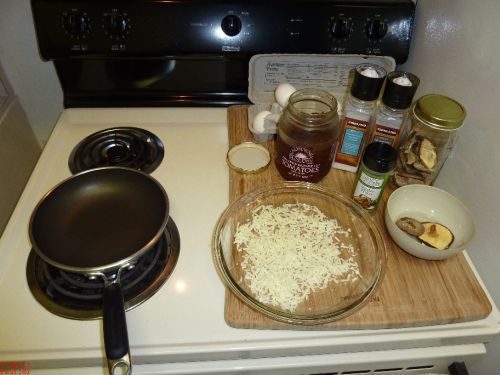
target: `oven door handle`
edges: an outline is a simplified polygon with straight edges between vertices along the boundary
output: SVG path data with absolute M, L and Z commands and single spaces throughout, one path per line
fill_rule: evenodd
M 449 367 L 450 375 L 469 375 L 469 373 L 464 362 L 453 362 Z

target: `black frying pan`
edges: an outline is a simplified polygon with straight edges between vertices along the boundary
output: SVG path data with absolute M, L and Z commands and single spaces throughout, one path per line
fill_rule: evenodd
M 149 250 L 160 238 L 166 226 L 169 216 L 169 204 L 166 192 L 156 180 L 142 172 L 122 167 L 107 167 L 84 171 L 65 180 L 49 191 L 40 201 L 33 212 L 30 223 L 30 235 L 33 248 L 42 259 L 54 266 L 64 270 L 81 273 L 90 276 L 101 276 L 106 284 L 103 296 L 103 316 L 104 338 L 109 371 L 112 375 L 117 366 L 127 374 L 131 373 L 131 365 L 123 299 L 120 283 L 120 274 L 123 269 L 133 267 L 137 258 Z

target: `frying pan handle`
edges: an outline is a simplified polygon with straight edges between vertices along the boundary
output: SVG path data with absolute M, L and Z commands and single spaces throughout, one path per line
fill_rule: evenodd
M 127 375 L 131 374 L 131 364 L 129 352 L 129 346 L 127 329 L 124 305 L 122 291 L 119 282 L 112 282 L 106 285 L 103 294 L 103 324 L 105 347 L 109 373 L 110 375 L 114 374 L 115 369 L 121 369 L 118 373 Z

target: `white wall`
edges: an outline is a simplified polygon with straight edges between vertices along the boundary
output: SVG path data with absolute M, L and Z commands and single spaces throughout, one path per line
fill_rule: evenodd
M 38 53 L 29 0 L 0 0 L 0 61 L 15 93 L 18 97 L 32 127 L 38 142 L 44 145 L 63 106 L 62 92 L 52 63 L 42 62 Z
M 467 0 L 420 0 L 418 4 L 415 36 L 409 62 L 402 67 L 417 74 L 422 80 L 418 95 L 433 92 L 449 95 L 464 104 L 468 111 L 467 119 L 454 152 L 445 165 L 436 184 L 459 197 L 470 207 L 476 218 L 478 233 L 477 238 L 469 253 L 495 301 L 500 306 L 500 284 L 498 280 L 500 265 L 500 209 L 498 189 L 500 185 L 500 96 L 500 75 L 498 71 L 500 67 L 500 0 L 483 0 L 479 2 Z M 42 62 L 38 54 L 29 2 L 25 0 L 0 0 L 0 61 L 29 118 L 38 140 L 43 144 L 48 137 L 62 107 L 62 93 L 52 64 Z M 499 370 L 500 338 L 488 346 L 489 354 L 477 364 L 469 364 L 471 375 L 497 375 Z
M 403 68 L 418 75 L 422 79 L 417 96 L 432 92 L 441 93 L 456 99 L 466 107 L 468 114 L 452 156 L 446 163 L 435 184 L 461 198 L 472 211 L 476 219 L 477 237 L 468 253 L 496 303 L 500 307 L 500 201 L 498 192 L 500 184 L 500 43 L 498 39 L 500 32 L 500 0 L 471 1 L 467 0 L 419 0 L 417 4 L 417 18 L 410 58 Z M 487 346 L 489 355 L 478 363 L 468 365 L 471 375 L 500 375 L 500 337 Z

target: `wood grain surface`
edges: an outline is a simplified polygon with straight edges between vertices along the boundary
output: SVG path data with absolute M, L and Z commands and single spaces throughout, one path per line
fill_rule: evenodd
M 369 302 L 358 311 L 344 319 L 322 325 L 306 326 L 282 323 L 269 318 L 253 310 L 226 289 L 225 308 L 225 318 L 228 325 L 237 328 L 307 330 L 370 329 L 423 326 L 477 320 L 485 317 L 491 312 L 491 305 L 464 256 L 460 255 L 441 261 L 428 261 L 419 259 L 408 254 L 402 250 L 390 239 L 383 222 L 383 212 L 386 200 L 391 191 L 387 188 L 375 217 L 386 241 L 388 256 L 388 262 L 385 276 L 380 288 Z M 263 185 L 282 180 L 274 165 L 273 160 L 269 168 L 258 174 L 241 174 L 230 170 L 230 202 L 234 201 L 241 195 Z M 228 108 L 228 133 L 230 146 L 246 141 L 252 141 L 253 138 L 247 127 L 247 106 L 233 106 Z M 347 194 L 351 191 L 355 177 L 353 173 L 332 169 L 329 173 L 319 184 L 330 189 Z M 268 142 L 264 144 L 274 156 L 274 146 L 272 142 Z

